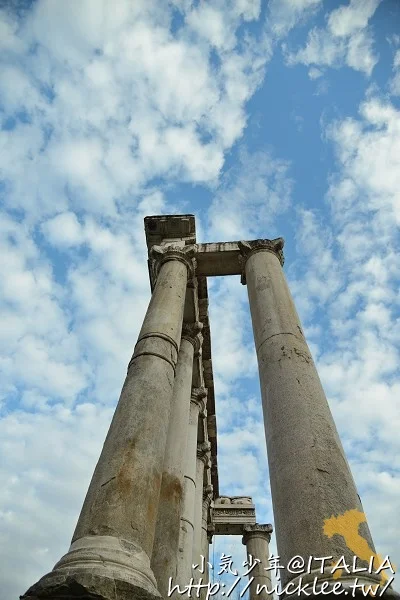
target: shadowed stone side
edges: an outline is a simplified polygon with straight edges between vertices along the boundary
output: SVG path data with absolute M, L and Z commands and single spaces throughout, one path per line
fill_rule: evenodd
M 27 600 L 114 600 L 159 600 L 159 596 L 154 596 L 142 588 L 117 579 L 112 579 L 86 572 L 86 573 L 63 574 L 59 572 L 47 575 L 40 580 L 29 589 L 20 599 Z

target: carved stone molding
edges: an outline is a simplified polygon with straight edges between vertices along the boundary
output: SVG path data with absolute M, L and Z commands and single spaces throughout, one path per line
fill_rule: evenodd
M 215 504 L 218 505 L 253 505 L 252 498 L 248 496 L 220 496 L 215 500 Z
M 207 388 L 201 387 L 196 388 L 192 388 L 191 395 L 191 401 L 198 405 L 199 409 L 199 417 L 205 418 L 206 414 L 207 398 Z
M 248 525 L 254 525 L 256 521 L 255 507 L 250 497 L 232 497 L 225 496 L 217 498 L 214 502 L 211 513 L 212 519 L 216 534 L 225 535 L 243 535 L 243 528 Z
M 209 506 L 212 500 L 213 496 L 213 486 L 211 485 L 209 485 L 205 487 L 203 491 L 203 504 L 205 503 Z
M 211 465 L 210 455 L 211 453 L 211 443 L 207 441 L 208 442 L 204 442 L 197 445 L 197 458 L 201 460 L 204 464 L 205 468 L 209 468 Z
M 238 517 L 243 515 L 248 516 L 255 516 L 255 512 L 254 508 L 250 507 L 249 509 L 242 509 L 237 507 L 225 508 L 214 507 L 213 512 L 214 516 L 223 517 L 228 516 L 233 518 Z
M 195 256 L 197 248 L 195 244 L 192 245 L 182 246 L 174 244 L 160 246 L 154 245 L 151 249 L 149 255 L 150 272 L 153 285 L 155 285 L 160 268 L 164 263 L 173 260 L 181 261 L 187 267 L 188 275 L 188 280 L 192 279 L 195 273 L 196 263 Z
M 244 286 L 246 283 L 245 266 L 248 258 L 254 253 L 262 251 L 269 251 L 276 255 L 283 267 L 284 261 L 284 257 L 283 253 L 284 241 L 285 240 L 281 237 L 270 240 L 268 239 L 259 239 L 251 241 L 239 241 L 238 244 L 240 255 L 239 259 L 242 267 L 241 282 Z
M 270 542 L 272 531 L 273 533 L 273 526 L 270 524 L 261 524 L 257 523 L 252 525 L 245 525 L 243 528 L 243 533 L 242 544 L 246 545 L 250 537 L 255 536 L 260 536 L 265 538 L 268 544 Z
M 182 334 L 182 338 L 187 340 L 193 345 L 194 351 L 195 356 L 198 356 L 201 350 L 203 339 L 201 332 L 203 328 L 203 323 L 198 321 L 193 323 L 183 323 Z

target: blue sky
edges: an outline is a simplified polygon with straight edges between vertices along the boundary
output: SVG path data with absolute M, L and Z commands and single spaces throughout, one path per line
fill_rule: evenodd
M 2 486 L 0 492 L 0 600 L 17 596 L 51 567 L 66 550 L 118 396 L 149 298 L 143 219 L 148 214 L 195 213 L 199 242 L 285 236 L 285 270 L 361 495 L 378 551 L 400 565 L 399 521 L 400 505 L 399 317 L 400 127 L 400 3 L 390 0 L 269 0 L 146 1 L 110 0 L 12 0 L 0 2 L 0 144 L 1 255 L 0 334 L 1 364 L 0 445 Z M 221 494 L 254 496 L 259 522 L 273 522 L 257 371 L 246 292 L 237 277 L 209 281 Z M 242 561 L 240 539 L 216 542 L 215 553 L 230 552 Z

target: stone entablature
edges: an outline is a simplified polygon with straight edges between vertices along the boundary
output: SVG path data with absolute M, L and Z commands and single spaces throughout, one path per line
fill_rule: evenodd
M 221 496 L 214 501 L 211 512 L 211 518 L 215 534 L 224 535 L 239 535 L 243 533 L 243 528 L 247 525 L 254 525 L 256 521 L 255 507 L 251 497 L 245 496 Z

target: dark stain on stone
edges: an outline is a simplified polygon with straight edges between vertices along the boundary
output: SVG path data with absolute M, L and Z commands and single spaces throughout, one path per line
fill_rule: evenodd
M 164 500 L 172 500 L 176 502 L 181 502 L 183 497 L 183 486 L 180 480 L 176 477 L 164 471 L 162 478 L 161 494 L 160 497 Z

